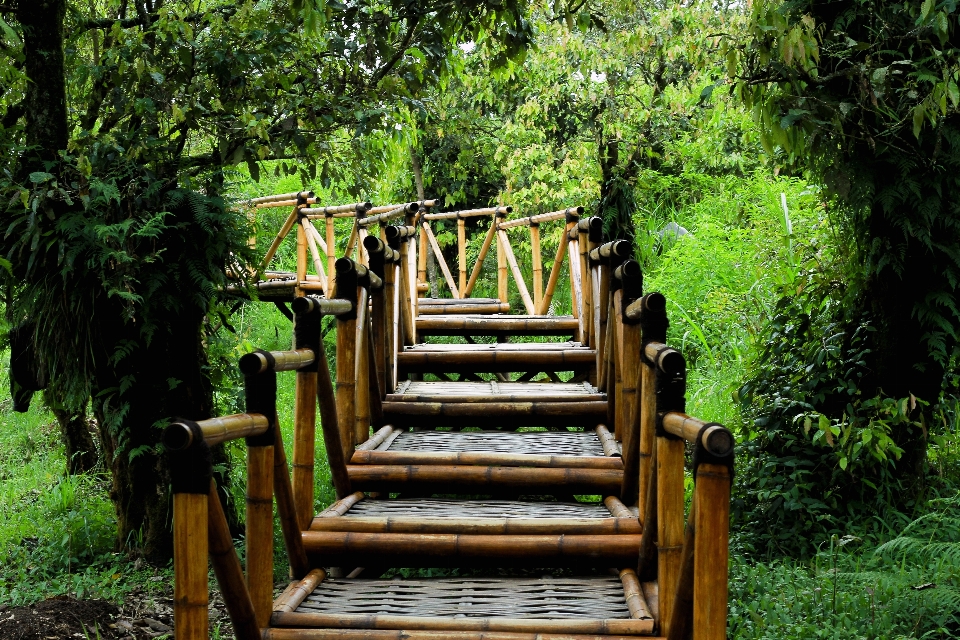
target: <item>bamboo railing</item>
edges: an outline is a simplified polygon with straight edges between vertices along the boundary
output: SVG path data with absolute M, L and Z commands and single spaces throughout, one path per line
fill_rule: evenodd
M 293 350 L 249 353 L 238 362 L 245 379 L 246 412 L 202 421 L 175 420 L 163 434 L 173 468 L 175 573 L 175 621 L 178 639 L 207 638 L 207 556 L 212 563 L 238 638 L 252 640 L 270 625 L 271 611 L 291 612 L 326 575 L 314 558 L 362 552 L 375 542 L 350 532 L 339 548 L 313 528 L 317 412 L 336 495 L 346 507 L 358 489 L 390 492 L 411 479 L 445 492 L 485 493 L 488 488 L 547 492 L 563 483 L 572 492 L 596 488 L 622 511 L 637 507 L 631 531 L 641 531 L 638 548 L 601 539 L 571 540 L 565 551 L 609 559 L 635 558 L 636 566 L 619 567 L 631 580 L 656 581 L 658 593 L 657 631 L 669 639 L 719 640 L 726 637 L 729 508 L 734 440 L 727 428 L 685 414 L 686 361 L 681 353 L 667 345 L 666 297 L 644 292 L 642 272 L 625 240 L 603 241 L 599 217 L 581 218 L 581 207 L 507 221 L 507 208 L 430 213 L 431 201 L 376 208 L 365 203 L 325 208 L 308 208 L 312 195 L 307 192 L 251 201 L 251 206 L 287 206 L 293 195 L 296 203 L 274 246 L 297 225 L 298 257 L 293 303 L 295 344 Z M 395 456 L 385 449 L 403 430 L 384 419 L 384 408 L 404 376 L 432 372 L 473 374 L 493 359 L 485 353 L 435 353 L 404 349 L 421 341 L 418 333 L 572 335 L 580 345 L 549 350 L 504 350 L 496 356 L 513 371 L 556 373 L 574 368 L 587 369 L 586 380 L 606 395 L 606 402 L 570 402 L 558 413 L 541 413 L 539 404 L 518 405 L 463 396 L 445 404 L 420 397 L 398 404 L 424 427 L 434 411 L 453 418 L 522 425 L 526 415 L 548 421 L 582 415 L 601 444 L 605 458 L 577 460 L 521 454 L 419 452 Z M 247 546 L 245 579 L 211 480 L 209 446 L 240 438 L 247 441 Z M 468 281 L 466 258 L 460 259 L 458 281 L 446 266 L 429 222 L 489 215 L 492 223 Z M 498 282 L 513 274 L 528 315 L 508 316 L 497 301 L 467 301 L 494 238 L 498 243 Z M 452 522 L 437 540 L 460 554 L 451 560 L 523 562 L 505 528 L 488 541 L 461 538 Z M 276 417 L 277 373 L 296 372 L 292 470 L 288 465 Z M 300 585 L 272 603 L 274 502 L 277 508 L 291 572 Z M 455 299 L 441 305 L 419 297 L 426 245 L 432 245 Z M 521 274 L 506 232 L 527 226 L 534 252 L 532 296 Z M 540 223 L 565 221 L 546 288 L 538 260 Z M 573 318 L 543 318 L 551 306 L 563 260 L 569 264 Z M 331 376 L 320 332 L 320 319 L 327 314 L 336 318 L 336 372 Z M 336 215 L 354 219 L 347 256 L 336 257 L 330 228 Z M 430 315 L 420 311 L 430 306 L 464 307 L 495 305 L 493 315 Z M 429 556 L 435 552 L 429 540 L 409 538 L 398 549 Z M 688 510 L 683 486 L 688 465 L 693 471 L 694 489 Z M 559 543 L 532 521 L 520 529 L 543 536 L 543 545 Z M 326 245 L 310 221 L 322 217 L 327 225 Z M 398 535 L 419 535 L 422 524 L 410 521 Z M 558 558 L 564 544 L 539 551 L 542 557 Z M 385 532 L 384 526 L 370 524 L 369 537 Z M 464 233 L 458 233 L 458 256 L 464 256 Z M 260 266 L 269 285 L 269 259 Z M 365 232 L 375 223 L 381 226 L 379 236 Z M 311 261 L 319 281 L 306 277 Z

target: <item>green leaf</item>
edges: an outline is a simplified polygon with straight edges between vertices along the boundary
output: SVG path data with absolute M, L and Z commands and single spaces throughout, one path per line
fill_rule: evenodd
M 29 174 L 29 179 L 32 183 L 37 184 L 55 179 L 52 174 L 44 172 L 33 172 Z
M 913 133 L 915 137 L 919 138 L 925 115 L 925 107 L 922 103 L 913 108 Z

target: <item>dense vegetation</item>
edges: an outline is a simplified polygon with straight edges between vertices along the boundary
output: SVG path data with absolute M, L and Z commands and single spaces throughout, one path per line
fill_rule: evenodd
M 193 414 L 229 412 L 239 407 L 235 359 L 250 348 L 288 345 L 289 322 L 271 305 L 223 303 L 214 293 L 229 252 L 241 257 L 247 228 L 233 203 L 245 197 L 312 187 L 327 202 L 408 200 L 416 197 L 415 162 L 427 193 L 449 206 L 509 203 L 527 215 L 581 203 L 604 218 L 609 235 L 633 237 L 648 289 L 666 293 L 671 317 L 670 339 L 690 360 L 689 411 L 731 425 L 740 437 L 732 532 L 730 637 L 955 637 L 960 631 L 960 383 L 957 371 L 957 238 L 958 9 L 953 2 L 790 2 L 645 4 L 611 1 L 532 4 L 460 3 L 449 24 L 425 19 L 434 8 L 403 5 L 355 13 L 345 4 L 203 3 L 199 14 L 161 3 L 65 5 L 66 152 L 25 170 L 42 139 L 31 141 L 24 13 L 5 16 L 0 74 L 3 143 L 8 151 L 3 249 L 5 332 L 33 318 L 35 336 L 54 335 L 47 361 L 77 363 L 64 371 L 51 366 L 53 387 L 22 416 L 0 406 L 0 560 L 0 602 L 24 603 L 58 592 L 119 598 L 158 570 L 135 561 L 140 555 L 163 556 L 163 531 L 109 504 L 119 453 L 156 469 L 154 439 L 131 431 L 128 410 L 146 428 L 184 405 L 136 407 L 132 384 L 167 397 L 194 374 L 205 394 Z M 187 315 L 195 370 L 147 374 L 130 366 L 164 346 L 148 336 L 179 335 L 169 324 L 171 307 Z M 87 430 L 87 416 L 96 420 L 98 465 L 86 473 L 69 475 L 69 423 Z M 242 506 L 241 448 L 220 453 L 227 501 Z M 281 222 L 275 210 L 256 221 L 262 247 Z M 449 263 L 453 264 L 454 227 L 434 227 Z M 382 41 L 345 35 L 375 24 L 391 25 Z M 286 388 L 281 423 L 288 438 L 293 394 Z M 543 225 L 544 256 L 552 255 L 557 229 Z M 320 473 L 318 507 L 334 499 L 330 485 Z M 485 229 L 470 226 L 472 261 Z M 669 222 L 690 232 L 682 237 L 662 232 Z M 518 234 L 515 247 L 522 263 L 529 250 Z M 294 257 L 286 246 L 276 260 L 289 267 Z M 559 313 L 570 301 L 562 293 L 553 305 Z

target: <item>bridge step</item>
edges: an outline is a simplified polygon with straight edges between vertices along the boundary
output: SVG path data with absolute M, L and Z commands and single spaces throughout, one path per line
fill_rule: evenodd
M 473 316 L 439 316 L 418 316 L 416 320 L 416 328 L 419 335 L 428 336 L 472 336 L 477 335 L 500 336 L 522 335 L 531 336 L 571 336 L 579 330 L 578 320 L 572 316 L 479 315 Z
M 596 350 L 583 347 L 571 347 L 549 344 L 537 349 L 519 350 L 520 344 L 502 343 L 491 345 L 484 344 L 470 345 L 429 345 L 449 347 L 445 349 L 422 349 L 410 346 L 397 355 L 397 365 L 401 373 L 437 371 L 463 373 L 510 371 L 561 371 L 584 370 L 596 364 Z
M 492 314 L 509 313 L 510 305 L 497 299 L 440 299 L 420 298 L 417 305 L 418 313 L 422 315 L 467 314 Z
M 264 631 L 264 639 L 285 640 L 309 638 L 438 640 L 442 638 L 461 640 L 602 640 L 652 635 L 656 603 L 655 584 L 640 584 L 632 568 L 607 576 L 540 577 L 459 577 L 412 579 L 387 579 L 327 578 L 322 570 L 314 571 L 299 583 L 294 583 L 275 604 L 270 629 Z
M 606 495 L 619 494 L 623 473 L 620 469 L 555 468 L 455 465 L 351 464 L 346 466 L 352 486 L 358 490 L 398 492 L 410 490 L 432 493 L 456 493 L 471 494 L 495 492 L 521 492 L 527 494 L 538 493 L 548 495 L 564 494 L 591 495 Z

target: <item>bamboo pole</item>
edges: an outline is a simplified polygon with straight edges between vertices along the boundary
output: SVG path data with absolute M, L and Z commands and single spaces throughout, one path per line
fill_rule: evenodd
M 665 431 L 689 442 L 698 443 L 709 453 L 718 457 L 724 457 L 732 454 L 734 446 L 734 438 L 728 429 L 716 423 L 708 423 L 700 419 L 691 417 L 681 412 L 668 412 L 663 415 L 663 426 Z
M 638 486 L 640 477 L 639 472 L 640 427 L 638 416 L 641 336 L 639 326 L 632 324 L 624 324 L 620 305 L 617 309 L 617 318 L 621 334 L 621 347 L 618 353 L 622 374 L 621 401 L 618 413 L 623 416 L 623 442 L 624 476 L 621 492 L 621 500 L 628 504 L 639 506 Z M 617 293 L 622 295 L 622 290 Z
M 271 245 L 268 249 L 261 263 L 260 271 L 266 270 L 282 242 L 292 229 L 297 220 L 298 216 L 299 207 L 295 206 L 283 224 L 281 228 Z
M 503 237 L 498 229 L 497 234 L 497 273 L 498 295 L 499 300 L 505 303 L 509 302 L 508 280 L 506 259 L 505 254 L 505 250 L 503 244 Z M 496 219 L 491 223 L 496 227 L 498 223 Z
M 582 296 L 581 278 L 579 256 L 579 239 L 569 242 L 567 247 L 570 278 L 572 309 L 573 316 L 578 319 L 580 327 L 579 334 L 583 334 L 582 320 L 583 294 Z
M 292 583 L 288 593 L 286 593 L 274 604 L 274 612 L 294 612 L 299 606 L 323 581 L 327 575 L 325 569 L 319 568 L 312 570 L 298 582 Z
M 368 324 L 367 339 L 368 381 L 368 388 L 370 423 L 375 430 L 383 425 L 383 416 L 382 401 L 384 396 L 379 378 L 379 374 L 376 364 L 376 357 L 372 324 Z
M 646 503 L 646 496 L 654 491 L 656 473 L 652 465 L 656 447 L 655 431 L 656 427 L 656 397 L 655 372 L 651 366 L 641 359 L 639 365 L 641 377 L 641 392 L 637 412 L 637 419 L 639 430 L 639 498 L 642 504 Z
M 426 315 L 487 314 L 492 314 L 509 313 L 510 309 L 509 304 L 499 302 L 499 299 L 494 303 L 475 303 L 465 298 L 463 303 L 458 305 L 444 305 L 426 304 L 422 302 L 418 304 L 421 316 Z
M 305 198 L 299 197 L 303 194 L 297 194 L 295 197 L 284 200 L 273 201 L 254 205 L 255 209 L 274 208 L 293 206 L 300 204 L 316 204 L 318 200 L 314 197 L 309 197 Z
M 274 455 L 273 445 L 265 446 L 248 446 L 246 512 L 246 570 L 247 586 L 255 612 L 258 625 L 262 628 L 268 624 L 272 605 L 273 577 L 273 470 Z
M 397 266 L 393 263 L 386 263 L 383 281 L 384 321 L 384 363 L 385 373 L 383 392 L 388 393 L 395 389 L 397 384 L 396 363 L 397 350 L 396 331 L 396 298 L 395 283 Z
M 545 335 L 570 336 L 578 329 L 576 320 L 568 316 L 554 316 L 548 317 L 536 316 L 502 315 L 489 317 L 472 315 L 454 316 L 435 315 L 422 317 L 417 320 L 417 330 L 425 335 Z
M 354 219 L 351 230 L 344 253 L 344 257 L 351 257 L 357 245 L 358 235 L 358 228 L 357 220 Z M 362 261 L 357 260 L 358 263 Z
M 331 214 L 325 217 L 327 256 L 327 270 L 328 278 L 327 283 L 329 288 L 325 289 L 325 294 L 327 298 L 333 298 L 336 294 L 336 272 L 335 268 L 336 256 L 335 231 L 335 220 Z
M 352 493 L 350 482 L 345 463 L 344 448 L 340 434 L 338 414 L 338 397 L 334 390 L 322 339 L 319 343 L 320 354 L 320 362 L 317 373 L 317 400 L 320 411 L 321 426 L 326 453 L 337 498 L 342 498 Z M 339 337 L 340 327 L 338 327 L 338 354 L 339 352 Z
M 668 635 L 675 605 L 675 598 L 682 563 L 684 498 L 684 441 L 670 437 L 662 436 L 657 438 L 657 475 L 658 577 L 662 633 Z
M 274 456 L 273 463 L 273 488 L 276 499 L 278 518 L 280 522 L 291 571 L 292 577 L 299 579 L 306 575 L 309 570 L 306 556 L 303 549 L 300 531 L 308 527 L 311 517 L 306 518 L 305 524 L 301 524 L 294 499 L 285 451 L 282 439 L 277 426 L 277 435 L 273 449 Z M 309 506 L 312 512 L 312 501 Z
M 248 414 L 244 413 L 204 420 L 196 423 L 199 428 L 203 440 L 209 447 L 227 441 L 261 434 L 265 432 L 269 426 L 269 421 L 266 416 L 259 414 Z M 193 431 L 187 421 L 178 421 L 170 424 L 164 431 L 162 441 L 165 447 L 171 451 L 183 451 L 195 443 L 195 437 Z
M 500 207 L 493 207 L 449 212 L 431 213 L 427 213 L 422 216 L 422 220 L 460 219 L 467 217 L 473 217 L 489 215 L 504 217 L 513 211 L 512 206 Z
M 414 344 L 416 332 L 415 319 L 415 312 L 412 308 L 412 303 L 410 295 L 410 277 L 409 272 L 410 266 L 408 242 L 404 238 L 400 238 L 400 250 L 401 257 L 398 290 L 400 306 L 400 318 L 402 322 L 403 338 L 398 344 L 398 350 L 401 346 L 408 346 Z
M 530 232 L 532 263 L 533 291 L 533 303 L 534 309 L 539 309 L 541 305 L 543 297 L 543 277 L 542 260 L 540 244 L 540 232 L 539 223 L 530 224 Z
M 585 345 L 592 345 L 593 321 L 592 315 L 593 309 L 593 300 L 592 275 L 588 255 L 591 243 L 587 234 L 580 231 L 578 224 L 577 231 L 578 235 L 579 263 L 579 279 L 582 291 L 581 324 L 582 329 L 581 340 Z
M 585 211 L 582 206 L 562 210 L 506 221 L 500 224 L 501 229 L 511 228 L 521 226 L 531 226 L 546 222 L 561 220 L 570 217 L 579 217 Z
M 315 231 L 307 218 L 303 218 L 302 223 L 303 229 L 305 233 L 305 237 L 311 256 L 314 268 L 318 276 L 325 292 L 327 291 L 327 280 L 325 271 L 319 253 L 317 246 L 316 238 L 314 237 Z M 306 278 L 306 273 L 303 277 Z
M 420 451 L 401 451 L 357 450 L 351 458 L 350 464 L 365 464 L 384 465 L 389 464 L 416 465 L 425 464 L 509 466 L 527 466 L 543 468 L 580 468 L 603 469 L 623 469 L 621 457 L 603 457 L 593 456 L 530 454 L 516 454 L 512 453 L 467 451 L 455 452 Z
M 296 272 L 297 276 L 296 281 L 297 284 L 294 290 L 294 297 L 301 297 L 306 294 L 299 284 L 306 280 L 307 268 L 307 245 L 306 232 L 302 225 L 298 224 L 296 228 Z
M 242 568 L 235 550 L 227 522 L 217 491 L 215 483 L 212 479 L 208 497 L 208 541 L 210 558 L 223 600 L 230 616 L 235 635 L 238 640 L 260 640 L 260 633 L 250 596 L 246 588 Z
M 407 291 L 410 302 L 411 316 L 413 333 L 411 335 L 411 339 L 414 344 L 418 341 L 418 337 L 416 333 L 416 321 L 419 311 L 418 303 L 419 297 L 419 289 L 417 279 L 418 248 L 414 238 L 417 233 L 417 224 L 420 214 L 416 212 L 408 212 L 405 217 L 405 221 L 409 240 L 408 257 L 409 262 Z
M 512 272 L 526 310 L 527 314 L 531 315 L 535 315 L 535 309 L 517 261 L 513 251 L 508 237 L 506 231 L 500 230 L 498 233 L 505 256 Z
M 425 232 L 439 265 L 440 265 L 444 277 L 454 299 L 459 299 L 461 296 L 458 288 L 455 282 L 451 272 L 443 256 L 437 241 L 428 222 L 424 221 L 422 224 L 422 228 Z
M 598 366 L 598 388 L 602 390 L 606 389 L 606 364 L 608 359 L 609 339 L 607 328 L 607 317 L 610 282 L 610 271 L 608 266 L 602 263 L 596 266 L 597 274 L 598 293 L 597 297 L 598 317 L 598 333 L 596 337 L 598 356 L 597 362 Z
M 693 640 L 722 640 L 726 639 L 727 617 L 730 489 L 731 481 L 728 467 L 719 464 L 701 463 L 696 473 L 695 502 L 700 505 L 695 514 L 694 529 L 698 534 L 694 554 L 693 587 Z
M 316 424 L 316 401 L 318 390 L 318 371 L 298 371 L 296 376 L 294 419 L 295 423 L 293 458 L 293 493 L 299 526 L 304 528 L 308 525 L 314 514 L 314 483 Z M 319 362 L 319 367 L 327 367 L 326 362 Z
M 419 230 L 418 276 L 417 279 L 419 283 L 427 283 L 427 263 L 428 241 L 425 229 L 421 226 Z
M 569 240 L 568 236 L 568 232 L 574 223 L 568 223 L 564 228 L 559 239 L 557 251 L 555 255 L 554 261 L 541 305 L 537 310 L 537 315 L 546 315 L 549 309 L 552 298 L 559 279 L 561 265 L 566 254 Z
M 246 204 L 253 206 L 260 204 L 271 203 L 286 200 L 297 199 L 298 197 L 309 198 L 314 197 L 315 193 L 312 191 L 304 191 L 302 192 L 295 192 L 263 196 L 248 200 Z
M 303 213 L 306 215 L 317 216 L 332 216 L 338 214 L 344 214 L 355 215 L 359 212 L 366 212 L 372 209 L 372 204 L 369 202 L 361 202 L 335 206 L 304 209 Z
M 378 517 L 352 516 L 348 518 L 334 517 L 316 517 L 310 527 L 311 532 L 364 533 L 450 534 L 493 535 L 641 535 L 641 529 L 636 517 L 631 513 L 630 517 L 574 518 L 468 517 L 392 516 L 388 518 Z
M 614 469 L 500 467 L 453 465 L 351 465 L 348 469 L 353 487 L 367 491 L 385 490 L 395 492 L 401 487 L 415 487 L 427 490 L 438 489 L 440 493 L 455 493 L 464 489 L 469 493 L 485 493 L 477 489 L 517 489 L 529 493 L 539 492 L 549 494 L 556 492 L 595 495 L 609 495 L 619 492 L 622 472 Z
M 658 568 L 657 545 L 657 539 L 659 532 L 658 518 L 657 463 L 657 449 L 653 448 L 645 483 L 641 477 L 645 491 L 641 496 L 643 504 L 641 523 L 643 528 L 637 571 L 640 580 L 656 580 Z
M 405 351 L 397 355 L 398 367 L 404 371 L 417 372 L 442 371 L 448 373 L 507 371 L 525 370 L 524 367 L 537 367 L 541 370 L 561 371 L 582 369 L 591 365 L 595 358 L 595 351 L 587 349 L 567 349 L 524 351 L 520 350 L 508 351 L 490 349 L 481 351 Z
M 575 634 L 566 631 L 559 633 L 544 633 L 535 631 L 519 632 L 465 631 L 425 631 L 405 629 L 401 630 L 337 629 L 301 628 L 295 629 L 272 628 L 263 630 L 263 640 L 633 640 L 636 635 L 605 635 Z M 662 637 L 651 640 L 664 640 Z
M 615 426 L 615 436 L 618 441 L 622 441 L 622 426 L 616 418 L 619 407 L 618 403 L 620 392 L 620 386 L 619 371 L 617 366 L 618 358 L 618 333 L 616 324 L 612 322 L 612 326 L 608 326 L 608 344 L 606 368 L 606 392 L 608 396 L 607 421 Z M 612 313 L 613 299 L 611 295 L 608 311 L 608 316 Z
M 497 227 L 496 218 L 494 218 L 487 233 L 465 289 L 463 292 L 463 298 L 469 298 L 475 286 L 482 268 L 485 259 L 497 231 Z
M 353 440 L 353 444 L 361 443 L 369 437 L 370 419 L 370 389 L 369 385 L 370 369 L 370 364 L 368 344 L 369 334 L 369 315 L 368 306 L 369 294 L 366 288 L 360 288 L 359 293 L 358 308 L 356 324 L 357 337 L 355 343 L 356 352 L 355 357 L 355 418 Z
M 208 636 L 208 585 L 207 581 L 208 551 L 208 498 L 206 494 L 174 493 L 173 499 L 174 547 L 174 619 L 178 640 L 206 640 Z
M 691 631 L 695 630 L 694 619 L 694 593 L 695 551 L 698 540 L 696 525 L 699 511 L 707 505 L 701 505 L 696 495 L 692 501 L 684 532 L 683 545 L 680 555 L 677 581 L 670 618 L 662 617 L 661 626 L 666 622 L 666 628 L 660 630 L 669 640 L 685 640 L 691 636 Z M 722 629 L 713 630 L 714 634 L 718 631 L 722 633 L 722 638 L 726 638 L 726 622 L 724 617 Z M 663 581 L 660 582 L 661 604 L 663 600 Z M 705 637 L 717 637 L 714 635 L 709 635 Z M 662 607 L 660 615 L 664 615 Z
M 457 219 L 458 241 L 458 262 L 459 292 L 465 291 L 467 282 L 466 240 L 465 219 Z
M 347 461 L 353 452 L 356 417 L 356 343 L 358 335 L 357 328 L 357 316 L 347 319 L 338 318 L 337 336 L 336 373 L 337 382 L 336 389 L 336 405 L 339 427 L 339 437 L 343 459 Z

